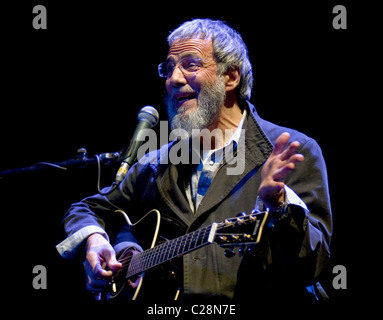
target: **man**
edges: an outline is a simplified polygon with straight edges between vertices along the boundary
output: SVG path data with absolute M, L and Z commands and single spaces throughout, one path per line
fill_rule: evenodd
M 170 47 L 166 61 L 159 66 L 159 75 L 166 78 L 166 103 L 171 129 L 182 129 L 189 133 L 189 139 L 200 139 L 200 147 L 190 147 L 190 151 L 199 155 L 199 163 L 174 163 L 161 161 L 163 157 L 185 139 L 171 143 L 157 152 L 150 153 L 148 162 L 139 161 L 132 166 L 121 184 L 107 195 L 95 195 L 72 205 L 63 221 L 69 237 L 56 247 L 63 257 L 73 257 L 85 243 L 86 256 L 84 264 L 88 291 L 97 292 L 102 290 L 123 266 L 116 258 L 123 249 L 130 248 L 133 254 L 143 250 L 141 244 L 151 237 L 148 231 L 140 232 L 129 226 L 117 223 L 116 209 L 123 209 L 134 223 L 155 207 L 161 214 L 161 236 L 170 239 L 226 219 L 241 212 L 249 213 L 255 209 L 259 211 L 269 209 L 272 217 L 257 248 L 243 257 L 237 254 L 230 258 L 225 257 L 224 249 L 212 244 L 185 255 L 174 262 L 180 282 L 180 298 L 245 299 L 268 299 L 275 296 L 298 299 L 309 297 L 318 298 L 318 278 L 327 263 L 332 224 L 326 169 L 320 148 L 314 140 L 292 129 L 283 128 L 261 119 L 250 101 L 253 78 L 247 50 L 240 35 L 221 21 L 199 19 L 186 22 L 170 34 L 168 41 Z M 169 287 L 160 281 L 165 276 L 155 272 L 147 283 L 146 298 L 161 299 Z M 231 148 L 243 162 L 243 170 L 229 175 L 227 170 L 234 165 L 225 156 Z M 216 129 L 221 135 L 208 135 Z M 130 286 L 138 285 L 131 280 Z

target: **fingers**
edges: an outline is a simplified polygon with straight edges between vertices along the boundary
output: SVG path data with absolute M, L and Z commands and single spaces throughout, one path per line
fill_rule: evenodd
M 132 279 L 129 279 L 128 282 L 129 286 L 134 289 L 136 289 L 138 286 L 142 276 L 140 275 L 137 276 Z
M 94 278 L 88 275 L 87 277 L 86 288 L 88 291 L 93 292 L 102 292 L 105 287 L 109 285 L 110 282 L 109 281 L 104 279 L 100 279 Z
M 287 160 L 296 153 L 300 145 L 299 142 L 293 141 L 295 142 L 290 143 L 283 152 L 280 153 L 280 157 L 282 161 Z
M 277 139 L 274 148 L 271 155 L 277 155 L 283 152 L 284 148 L 285 149 L 290 138 L 290 134 L 287 132 L 283 132 Z
M 287 174 L 291 171 L 295 169 L 296 163 L 297 162 L 289 162 L 285 164 L 278 169 L 275 170 L 273 175 L 273 179 L 276 181 L 284 181 L 285 178 Z
M 94 267 L 92 267 L 92 266 L 88 260 L 87 259 L 84 263 L 84 267 L 86 275 L 86 289 L 91 292 L 101 292 L 105 286 L 107 286 L 109 283 L 106 276 L 104 272 L 107 270 L 104 270 L 99 262 L 96 263 Z
M 104 257 L 106 264 L 110 269 L 111 270 L 107 271 L 109 277 L 116 272 L 122 268 L 122 264 L 121 263 L 117 261 L 116 256 L 114 250 L 107 250 L 103 253 L 104 255 Z
M 295 141 L 289 144 L 288 143 L 288 142 L 290 138 L 290 134 L 286 132 L 284 133 L 283 133 L 278 137 L 276 142 L 272 153 L 271 156 L 278 157 L 279 157 L 279 160 L 284 161 L 290 162 L 295 164 L 304 160 L 304 159 L 303 155 L 299 154 L 295 154 L 300 146 L 299 142 Z
M 305 157 L 301 154 L 296 154 L 297 148 L 299 147 L 299 143 L 297 142 L 292 144 L 291 148 L 290 149 L 290 145 L 281 156 L 280 160 L 282 161 L 280 169 L 278 173 L 282 174 L 281 175 L 280 179 L 284 179 L 286 177 L 287 173 L 295 169 L 297 163 L 303 162 L 304 158 Z
M 96 279 L 101 278 L 108 278 L 112 277 L 113 273 L 112 270 L 106 270 L 107 263 L 104 262 L 100 263 L 99 259 L 94 266 L 93 270 L 93 274 Z
M 88 238 L 88 242 L 86 258 L 84 262 L 84 267 L 86 275 L 86 281 L 87 279 L 86 287 L 88 291 L 96 292 L 100 292 L 106 286 L 110 283 L 111 278 L 116 272 L 122 268 L 122 264 L 116 260 L 115 252 L 113 248 L 106 239 L 95 236 L 92 238 Z M 110 270 L 105 269 L 108 267 Z

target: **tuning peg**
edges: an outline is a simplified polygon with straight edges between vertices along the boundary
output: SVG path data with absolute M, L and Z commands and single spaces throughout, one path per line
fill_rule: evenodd
M 224 251 L 224 255 L 228 258 L 230 258 L 234 256 L 235 256 L 235 251 L 234 253 L 233 249 L 228 249 Z
M 238 226 L 245 224 L 245 222 L 243 218 L 239 218 L 239 216 L 236 220 L 237 227 Z
M 254 254 L 255 252 L 255 247 L 251 245 L 249 245 L 248 247 L 247 245 L 246 252 L 248 254 Z
M 236 217 L 242 217 L 248 215 L 244 212 L 242 212 L 238 214 L 237 213 Z
M 221 242 L 226 242 L 228 240 L 227 236 L 219 236 L 219 240 L 223 241 Z
M 245 253 L 245 247 L 241 247 L 238 249 L 238 253 L 240 257 L 243 257 Z

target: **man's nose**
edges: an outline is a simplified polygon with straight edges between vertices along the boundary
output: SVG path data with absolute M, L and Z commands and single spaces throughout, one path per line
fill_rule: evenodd
M 172 75 L 170 76 L 169 81 L 170 85 L 174 87 L 178 87 L 187 84 L 187 81 L 183 73 L 179 67 L 177 66 L 173 71 Z

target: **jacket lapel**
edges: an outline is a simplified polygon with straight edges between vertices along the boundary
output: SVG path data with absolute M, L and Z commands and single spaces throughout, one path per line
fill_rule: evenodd
M 262 130 L 259 126 L 255 118 L 256 117 L 255 108 L 250 104 L 249 104 L 247 120 L 246 118 L 243 127 L 245 130 L 245 136 L 241 135 L 236 156 L 238 161 L 245 161 L 243 173 L 227 176 L 227 168 L 234 167 L 239 164 L 229 164 L 225 163 L 221 165 L 212 183 L 201 202 L 195 216 L 197 218 L 201 216 L 225 199 L 241 182 L 251 172 L 259 169 L 269 156 L 272 151 L 273 146 Z
M 159 193 L 166 204 L 175 214 L 180 220 L 189 227 L 193 220 L 193 214 L 186 196 L 184 185 L 186 179 L 190 180 L 191 172 L 190 174 L 191 165 L 183 164 L 174 165 L 170 160 L 166 154 L 168 165 L 161 165 L 160 164 L 156 181 Z M 184 143 L 182 141 L 169 144 L 169 149 L 175 145 L 175 143 Z

